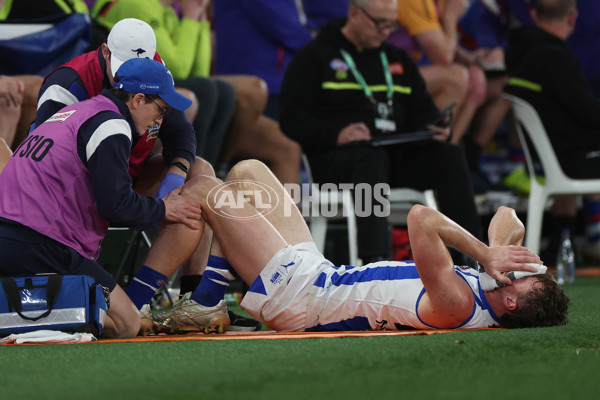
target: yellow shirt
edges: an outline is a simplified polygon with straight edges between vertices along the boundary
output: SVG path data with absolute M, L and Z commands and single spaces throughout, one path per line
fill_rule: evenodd
M 444 0 L 397 0 L 398 8 L 398 21 L 412 37 L 425 32 L 438 29 L 442 29 L 439 17 L 443 8 Z
M 393 32 L 388 41 L 407 51 L 415 61 L 421 60 L 423 54 L 418 44 L 414 39 L 416 35 L 433 30 L 442 29 L 439 17 L 443 8 L 444 0 L 396 0 L 398 5 L 398 12 L 397 17 L 398 21 L 401 25 L 397 31 Z

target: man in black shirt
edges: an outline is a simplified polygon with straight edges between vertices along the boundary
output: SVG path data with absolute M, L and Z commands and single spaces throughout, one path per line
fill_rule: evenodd
M 536 25 L 522 27 L 511 31 L 506 56 L 506 63 L 509 79 L 505 91 L 529 102 L 537 111 L 543 123 L 559 162 L 566 175 L 578 179 L 600 179 L 600 104 L 594 97 L 589 83 L 578 60 L 565 41 L 573 31 L 577 17 L 576 0 L 538 0 L 533 16 Z M 567 228 L 573 231 L 576 223 L 577 203 L 575 196 L 556 197 L 553 207 L 553 237 L 548 249 L 555 249 L 562 230 Z M 597 196 L 587 197 L 584 205 L 587 223 L 588 242 L 583 251 L 597 257 L 600 253 L 600 203 Z
M 421 190 L 435 189 L 441 211 L 479 238 L 481 231 L 480 223 L 476 210 L 472 188 L 462 150 L 447 142 L 450 132 L 446 120 L 444 126 L 433 125 L 438 112 L 414 63 L 405 51 L 384 42 L 396 25 L 395 17 L 397 9 L 396 0 L 351 0 L 347 19 L 333 21 L 324 27 L 318 37 L 310 42 L 297 53 L 288 67 L 280 92 L 281 106 L 280 121 L 283 132 L 301 144 L 310 161 L 314 179 L 320 183 L 366 183 L 372 185 L 386 183 L 393 187 L 410 187 Z M 387 219 L 372 215 L 358 218 L 359 255 L 365 263 L 389 257 L 390 248 Z M 395 133 L 405 133 L 425 129 L 435 131 L 434 139 L 407 144 L 373 147 L 360 141 Z

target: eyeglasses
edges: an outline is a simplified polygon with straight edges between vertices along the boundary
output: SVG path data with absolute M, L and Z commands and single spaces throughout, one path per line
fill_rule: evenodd
M 398 25 L 398 21 L 381 18 L 375 18 L 368 13 L 365 9 L 361 7 L 357 7 L 364 15 L 370 19 L 378 30 L 382 31 L 387 29 L 391 30 L 395 29 Z
M 158 116 L 157 115 L 157 119 L 163 119 L 165 116 L 168 110 L 168 108 L 164 108 L 159 105 L 154 99 L 151 99 L 158 108 L 159 108 L 160 112 Z

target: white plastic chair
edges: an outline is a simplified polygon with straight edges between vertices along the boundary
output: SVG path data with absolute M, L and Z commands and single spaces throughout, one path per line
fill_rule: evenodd
M 356 219 L 353 197 L 351 191 L 322 191 L 318 190 L 311 197 L 318 200 L 311 203 L 312 211 L 308 219 L 311 234 L 315 243 L 320 251 L 324 253 L 328 221 L 332 218 L 345 218 L 347 223 L 349 258 L 350 265 L 360 265 L 361 261 L 358 257 L 357 230 Z M 437 209 L 437 204 L 433 190 L 420 191 L 408 188 L 392 188 L 388 196 L 390 206 L 391 218 L 400 213 L 407 214 L 413 204 L 422 204 Z M 335 217 L 326 217 L 320 212 L 322 204 L 328 207 L 341 207 L 342 215 L 336 213 Z M 309 163 L 307 157 L 303 154 L 301 158 L 309 184 L 314 183 Z M 398 207 L 404 205 L 407 207 Z M 311 186 L 316 189 L 315 185 Z
M 565 175 L 558 161 L 543 124 L 534 108 L 527 102 L 513 95 L 504 94 L 505 98 L 511 101 L 517 124 L 517 131 L 522 145 L 531 179 L 531 187 L 528 204 L 525 244 L 531 251 L 537 254 L 539 250 L 544 211 L 547 200 L 553 195 L 572 195 L 600 193 L 600 179 L 587 180 L 571 178 Z M 532 153 L 527 144 L 526 136 L 530 139 L 542 165 L 545 175 L 545 183 L 541 184 L 536 180 L 534 174 Z
M 316 185 L 311 185 L 314 183 L 308 159 L 304 153 L 302 156 L 302 162 L 308 182 L 314 191 L 310 194 L 313 200 L 311 203 L 311 211 L 308 220 L 312 237 L 319 250 L 324 254 L 328 220 L 330 218 L 346 218 L 349 255 L 348 261 L 350 265 L 360 265 L 358 254 L 356 219 L 354 211 L 354 202 L 350 191 L 339 191 L 333 190 L 324 192 L 319 190 Z M 329 209 L 335 206 L 337 211 L 341 205 L 342 216 L 337 212 L 335 217 L 325 217 L 321 211 L 325 207 Z M 302 210 L 302 203 L 298 205 Z

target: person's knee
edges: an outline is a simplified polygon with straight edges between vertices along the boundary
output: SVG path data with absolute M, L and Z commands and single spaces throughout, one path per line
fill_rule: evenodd
M 193 176 L 200 175 L 204 175 L 214 177 L 215 173 L 213 166 L 207 161 L 200 157 L 196 157 L 193 165 L 190 170 L 190 174 L 188 175 L 188 179 Z
M 290 139 L 282 134 L 281 138 L 276 145 L 276 151 L 271 152 L 270 157 L 270 161 L 276 163 L 281 164 L 294 164 L 299 166 L 301 161 L 302 149 L 300 145 L 296 142 Z
M 302 152 L 302 148 L 299 143 L 292 140 L 291 139 L 284 150 L 285 155 L 287 160 L 292 163 L 299 166 L 301 162 Z
M 176 88 L 177 92 L 192 101 L 192 104 L 184 112 L 188 121 L 193 122 L 197 115 L 199 108 L 199 103 L 198 99 L 196 95 L 192 90 L 185 88 Z
M 259 174 L 270 170 L 263 162 L 255 159 L 246 159 L 248 160 L 243 160 L 234 165 L 231 169 L 227 176 L 226 181 L 241 180 L 254 180 Z
M 266 106 L 268 98 L 268 88 L 266 82 L 261 78 L 254 76 L 244 76 L 232 82 L 235 89 L 237 106 L 245 109 L 254 111 L 257 114 L 262 114 Z
M 190 177 L 182 189 L 181 195 L 187 197 L 204 205 L 206 205 L 208 200 L 208 193 L 223 182 L 213 175 L 199 175 L 201 174 Z
M 32 105 L 33 106 L 37 106 L 37 103 L 39 91 L 44 80 L 43 76 L 33 75 L 21 75 L 17 77 L 22 80 L 24 84 L 23 101 L 24 106 Z
M 487 83 L 484 71 L 480 67 L 476 66 L 471 66 L 468 70 L 468 88 L 467 97 L 468 101 L 477 105 L 481 105 L 485 101 L 486 97 L 487 87 Z
M 451 87 L 452 90 L 457 90 L 463 93 L 467 93 L 469 85 L 469 72 L 467 68 L 459 64 L 453 64 L 448 67 L 450 73 L 448 75 L 448 83 Z
M 463 99 L 467 92 L 469 81 L 469 73 L 467 68 L 459 64 L 455 63 L 447 66 L 436 66 L 438 65 L 422 67 L 420 70 L 426 83 L 428 90 L 433 96 L 436 96 L 452 94 L 454 99 L 455 98 Z

